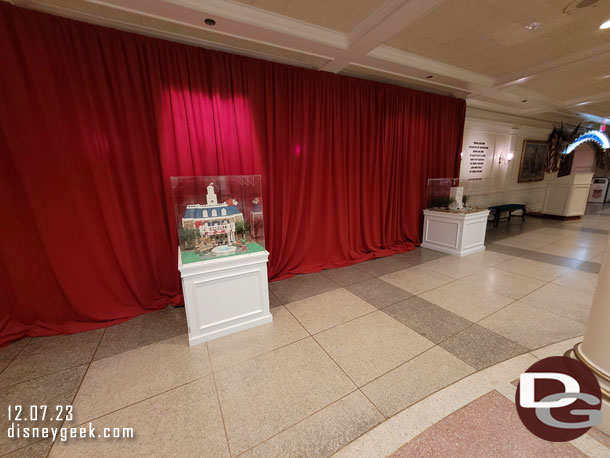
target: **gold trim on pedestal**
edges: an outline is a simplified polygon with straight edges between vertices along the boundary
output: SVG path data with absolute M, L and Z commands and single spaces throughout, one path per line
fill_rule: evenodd
M 563 356 L 569 356 L 569 353 L 572 352 L 575 358 L 587 366 L 594 374 L 594 375 L 608 383 L 610 383 L 610 376 L 603 373 L 598 369 L 591 364 L 587 360 L 584 356 L 580 351 L 581 342 L 574 345 L 573 349 L 566 352 Z M 610 401 L 610 392 L 602 387 L 600 386 L 602 397 Z

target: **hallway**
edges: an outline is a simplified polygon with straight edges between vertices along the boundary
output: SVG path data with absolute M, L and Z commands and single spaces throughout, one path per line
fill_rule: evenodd
M 539 357 L 559 355 L 581 340 L 610 227 L 610 209 L 592 208 L 581 220 L 559 221 L 529 217 L 488 227 L 487 251 L 460 258 L 424 249 L 366 262 L 349 267 L 300 276 L 270 284 L 274 323 L 188 348 L 184 310 L 168 308 L 113 327 L 75 335 L 21 340 L 0 351 L 1 404 L 74 405 L 75 418 L 70 426 L 92 423 L 97 427 L 133 427 L 139 440 L 88 440 L 59 441 L 1 438 L 0 449 L 11 457 L 106 456 L 284 456 L 388 456 L 426 456 L 446 445 L 453 455 L 500 454 L 509 449 L 540 456 L 602 456 L 608 453 L 610 438 L 595 430 L 571 443 L 555 444 L 539 440 L 522 428 L 513 405 L 515 378 Z M 496 442 L 495 430 L 509 428 L 521 431 Z M 490 418 L 490 412 L 506 412 Z

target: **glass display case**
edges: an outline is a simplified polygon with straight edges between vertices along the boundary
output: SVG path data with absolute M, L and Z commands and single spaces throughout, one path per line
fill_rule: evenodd
M 428 180 L 427 187 L 426 204 L 427 208 L 423 210 L 424 218 L 422 241 L 422 247 L 458 256 L 464 256 L 485 250 L 485 241 L 487 222 L 489 211 L 484 203 L 489 199 L 490 191 L 490 181 L 479 179 L 437 178 Z
M 182 264 L 186 264 L 257 252 L 264 251 L 264 235 L 262 189 L 260 175 L 248 175 L 244 176 L 211 176 L 171 177 L 171 185 L 181 254 Z
M 459 213 L 467 213 L 479 211 L 487 206 L 482 197 L 486 196 L 490 189 L 490 180 L 449 178 L 428 179 L 426 198 L 426 208 L 432 210 Z

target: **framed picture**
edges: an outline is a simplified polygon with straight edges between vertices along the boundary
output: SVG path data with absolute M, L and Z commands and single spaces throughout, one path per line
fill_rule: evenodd
M 522 153 L 518 178 L 519 183 L 542 181 L 544 177 L 548 154 L 548 142 L 546 141 L 525 140 Z

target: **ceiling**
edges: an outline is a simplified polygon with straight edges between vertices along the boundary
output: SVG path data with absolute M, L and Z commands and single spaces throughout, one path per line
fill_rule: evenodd
M 610 29 L 602 30 L 598 27 L 610 18 L 610 0 L 242 0 L 5 0 L 17 5 L 118 28 L 211 48 L 337 73 L 384 81 L 463 98 L 473 108 L 548 121 L 573 123 L 581 121 L 610 124 Z M 212 27 L 205 25 L 204 18 L 213 18 L 217 23 Z

